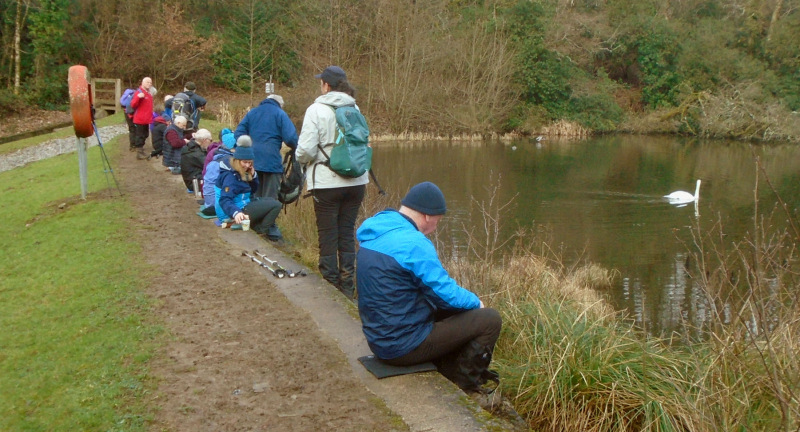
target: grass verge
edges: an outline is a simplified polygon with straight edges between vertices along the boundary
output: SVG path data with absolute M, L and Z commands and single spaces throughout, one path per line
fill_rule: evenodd
M 100 151 L 96 147 L 89 150 L 89 197 L 81 201 L 77 159 L 74 153 L 38 162 L 0 174 L 0 206 L 5 209 L 4 223 L 0 227 L 0 245 L 4 258 L 0 271 L 0 348 L 0 430 L 144 430 L 152 413 L 142 397 L 153 388 L 147 377 L 147 365 L 162 331 L 152 320 L 149 301 L 143 292 L 148 269 L 143 266 L 138 245 L 131 241 L 132 222 L 128 217 L 132 208 L 112 190 L 108 190 L 101 169 Z M 20 149 L 54 137 L 47 135 L 10 146 Z M 115 155 L 118 139 L 106 144 L 109 155 Z

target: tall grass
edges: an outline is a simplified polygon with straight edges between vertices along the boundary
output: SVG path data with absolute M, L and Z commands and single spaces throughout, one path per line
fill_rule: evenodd
M 494 363 L 503 378 L 501 390 L 512 399 L 516 408 L 535 430 L 630 431 L 798 430 L 798 390 L 800 386 L 800 317 L 796 273 L 791 270 L 796 249 L 797 232 L 777 230 L 756 218 L 752 238 L 728 245 L 722 232 L 704 233 L 695 227 L 695 244 L 691 246 L 699 263 L 692 275 L 705 291 L 713 314 L 701 340 L 682 338 L 681 343 L 651 337 L 633 326 L 622 314 L 614 313 L 598 293 L 610 285 L 613 274 L 592 264 L 569 268 L 546 245 L 546 241 L 520 229 L 514 236 L 512 249 L 497 247 L 510 240 L 499 238 L 503 209 L 509 204 L 488 202 L 477 206 L 485 218 L 484 228 L 471 231 L 468 257 L 444 257 L 449 271 L 463 285 L 476 292 L 504 316 L 504 329 L 495 351 Z
M 148 381 L 146 364 L 152 353 L 161 328 L 150 321 L 150 304 L 142 290 L 146 272 L 138 245 L 131 241 L 130 206 L 113 190 L 106 189 L 99 149 L 93 147 L 89 152 L 89 198 L 81 201 L 77 159 L 74 153 L 38 162 L 0 174 L 0 205 L 4 210 L 0 233 L 0 250 L 4 251 L 0 271 L 0 386 L 0 430 L 144 430 L 152 412 L 143 398 L 154 385 Z M 115 139 L 107 148 L 111 155 L 117 147 Z

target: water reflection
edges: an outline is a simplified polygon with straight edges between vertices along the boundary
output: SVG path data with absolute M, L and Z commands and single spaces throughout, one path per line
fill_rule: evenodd
M 547 231 L 553 240 L 550 246 L 568 262 L 589 261 L 621 272 L 610 298 L 615 307 L 629 311 L 638 324 L 654 333 L 669 332 L 685 321 L 701 327 L 714 313 L 724 315 L 727 305 L 709 305 L 704 294 L 686 271 L 693 243 L 691 227 L 707 231 L 720 224 L 732 242 L 753 229 L 754 213 L 769 214 L 777 199 L 756 169 L 754 151 L 772 183 L 795 215 L 800 201 L 799 147 L 788 145 L 760 146 L 753 151 L 748 144 L 659 137 L 612 136 L 578 141 L 550 139 L 538 143 L 521 141 L 516 143 L 382 142 L 375 144 L 375 168 L 386 190 L 401 197 L 413 183 L 428 180 L 438 184 L 449 199 L 446 230 L 438 235 L 456 254 L 463 252 L 467 231 L 480 230 L 484 222 L 474 209 L 476 202 L 494 199 L 504 203 L 514 198 L 514 207 L 503 223 L 503 235 L 510 236 L 518 226 Z M 702 198 L 697 206 L 676 207 L 668 204 L 663 196 L 674 190 L 694 191 L 696 179 L 702 179 Z M 490 184 L 499 174 L 502 186 L 495 197 Z M 760 206 L 753 205 L 757 189 Z

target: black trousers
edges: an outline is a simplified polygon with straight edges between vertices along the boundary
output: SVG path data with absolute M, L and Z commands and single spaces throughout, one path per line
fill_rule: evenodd
M 280 202 L 272 198 L 257 198 L 250 202 L 242 209 L 244 213 L 248 215 L 251 221 L 251 229 L 260 234 L 268 234 L 269 228 L 275 221 L 280 213 L 282 206 Z
M 257 171 L 257 175 L 259 180 L 259 187 L 255 194 L 256 197 L 263 198 L 268 197 L 276 199 L 278 198 L 278 192 L 280 187 L 280 183 L 283 175 L 282 173 L 274 173 L 261 171 Z
M 136 131 L 135 126 L 132 119 L 126 113 L 124 116 L 128 127 L 129 135 L 129 144 L 130 148 L 134 148 L 136 143 L 136 137 L 135 139 Z
M 336 256 L 337 252 L 342 253 L 355 253 L 355 225 L 360 207 L 365 195 L 366 185 L 324 189 L 314 189 L 314 206 L 319 239 L 320 257 L 331 256 Z
M 149 124 L 134 124 L 135 130 L 135 142 L 134 147 L 138 148 L 143 148 L 147 139 L 149 135 Z
M 497 310 L 489 308 L 480 308 L 454 314 L 435 321 L 433 329 L 429 336 L 416 348 L 407 354 L 398 358 L 385 360 L 381 359 L 385 363 L 397 366 L 404 366 L 417 364 L 435 360 L 462 347 L 473 340 L 493 351 L 496 342 L 499 336 L 502 326 L 502 318 Z

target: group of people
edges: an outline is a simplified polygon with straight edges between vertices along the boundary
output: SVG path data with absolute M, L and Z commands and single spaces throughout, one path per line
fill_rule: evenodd
M 489 308 L 473 293 L 460 286 L 445 270 L 428 235 L 434 232 L 446 212 L 446 203 L 443 192 L 434 183 L 424 182 L 410 188 L 398 209 L 388 208 L 365 220 L 357 231 L 359 247 L 356 252 L 356 220 L 369 182 L 368 173 L 354 179 L 338 175 L 324 164 L 337 138 L 336 107 L 356 105 L 356 93 L 342 68 L 331 65 L 314 77 L 319 80 L 321 95 L 306 109 L 300 135 L 283 109 L 283 98 L 272 94 L 247 113 L 234 131 L 223 128 L 215 144 L 206 128 L 186 135 L 186 118 L 177 115 L 171 123 L 168 114 L 161 114 L 155 125 L 163 130 L 163 149 L 180 149 L 180 170 L 188 190 L 193 191 L 190 180 L 202 178 L 204 200 L 199 215 L 235 225 L 249 218 L 252 229 L 276 241 L 282 236 L 275 222 L 282 207 L 277 197 L 283 173 L 281 150 L 284 144 L 294 151 L 298 161 L 314 172 L 306 187 L 312 196 L 318 234 L 320 275 L 353 301 L 357 289 L 357 301 L 363 331 L 370 348 L 377 358 L 390 365 L 403 366 L 433 361 L 442 374 L 467 391 L 482 392 L 489 381 L 498 381 L 498 375 L 488 368 L 502 325 L 502 319 L 496 310 Z M 139 90 L 140 104 L 153 106 L 148 90 L 152 83 L 145 77 Z M 164 165 L 174 167 L 174 156 L 164 151 Z M 144 114 L 134 118 L 134 124 L 150 125 Z M 144 134 L 137 125 L 135 137 L 137 149 Z

